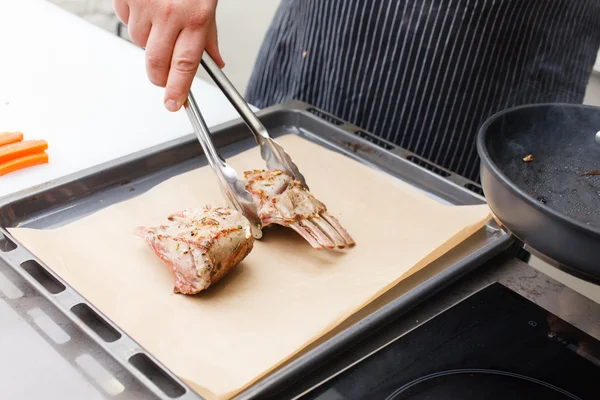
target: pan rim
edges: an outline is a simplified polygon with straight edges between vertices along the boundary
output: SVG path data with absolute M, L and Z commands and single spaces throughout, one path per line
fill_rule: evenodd
M 492 159 L 485 145 L 485 140 L 489 126 L 506 114 L 511 114 L 518 110 L 549 107 L 554 107 L 569 108 L 573 109 L 577 108 L 592 109 L 600 112 L 600 107 L 585 104 L 565 103 L 534 103 L 507 108 L 490 116 L 481 126 L 478 131 L 476 146 L 480 157 L 480 163 L 486 163 L 488 167 L 507 188 L 515 194 L 521 196 L 525 202 L 537 210 L 551 217 L 556 218 L 563 223 L 569 224 L 587 234 L 591 234 L 600 238 L 600 228 L 587 225 L 563 213 L 559 212 L 528 196 L 526 192 L 509 180 Z

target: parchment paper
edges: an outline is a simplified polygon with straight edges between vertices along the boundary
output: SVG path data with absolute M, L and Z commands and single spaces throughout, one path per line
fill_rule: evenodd
M 173 278 L 143 240 L 133 235 L 136 226 L 161 224 L 170 213 L 184 208 L 225 204 L 212 172 L 207 166 L 176 177 L 131 200 L 108 207 L 69 225 L 52 230 L 9 229 L 17 239 L 171 370 L 208 398 L 230 398 L 287 360 L 403 279 L 435 260 L 484 225 L 491 218 L 488 206 L 451 207 L 441 204 L 396 179 L 294 135 L 278 139 L 302 170 L 312 191 L 346 227 L 358 244 L 348 252 L 315 251 L 291 230 L 283 228 L 268 230 L 249 256 L 225 279 L 205 292 L 193 297 L 173 294 Z M 240 172 L 265 166 L 256 148 L 228 160 Z

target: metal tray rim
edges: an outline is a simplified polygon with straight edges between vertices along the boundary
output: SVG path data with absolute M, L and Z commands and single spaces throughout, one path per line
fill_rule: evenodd
M 439 283 L 441 277 L 447 284 L 473 269 L 484 261 L 509 247 L 513 240 L 507 233 L 491 224 L 487 227 L 497 232 L 497 238 L 483 247 L 477 252 L 466 257 L 459 262 L 427 281 L 404 296 L 399 297 L 358 323 L 337 335 L 292 363 L 269 375 L 241 393 L 237 398 L 253 398 L 268 392 L 277 381 L 290 378 L 292 373 L 308 367 L 321 359 L 331 356 L 336 348 L 355 340 L 357 336 L 373 329 L 383 321 L 406 311 L 408 306 L 413 306 L 423 301 L 427 291 L 431 294 L 443 288 Z M 79 180 L 117 164 L 124 164 L 141 159 L 149 155 L 175 148 L 179 145 L 195 141 L 194 135 L 190 134 L 180 138 L 142 150 L 133 154 L 124 156 L 31 188 L 0 198 L 0 210 L 7 205 L 30 198 Z M 133 340 L 111 321 L 32 254 L 0 225 L 0 232 L 17 245 L 17 249 L 9 253 L 0 253 L 0 256 L 39 291 L 51 301 L 55 302 L 39 284 L 25 273 L 14 266 L 14 262 L 22 252 L 30 254 L 25 258 L 35 260 L 60 282 L 75 292 L 80 301 L 94 310 L 124 337 L 136 344 Z M 294 101 L 262 110 L 256 114 L 263 116 L 282 111 L 304 115 L 316 119 L 321 119 L 308 111 L 315 110 L 332 118 L 336 118 L 305 103 Z M 352 134 L 354 139 L 371 148 L 375 147 L 379 151 L 388 151 L 375 146 L 367 139 L 355 135 L 362 129 L 344 122 L 335 127 Z M 191 389 L 181 381 L 149 353 L 138 345 L 138 351 L 143 353 L 160 366 L 173 378 L 185 388 L 188 394 Z M 240 119 L 218 125 L 211 129 L 218 136 L 220 131 L 242 124 Z M 450 181 L 453 185 L 464 186 L 456 183 L 452 174 L 442 178 L 430 171 L 425 171 L 437 178 Z M 71 319 L 70 311 L 61 305 L 60 309 Z M 134 375 L 147 384 L 148 380 L 134 371 Z M 94 332 L 85 331 L 101 344 Z M 475 199 L 482 200 L 482 196 L 470 192 Z M 334 340 L 342 336 L 344 340 L 335 345 Z M 107 346 L 107 351 L 112 354 L 115 346 Z M 403 157 L 408 157 L 411 153 L 403 151 Z M 422 166 L 414 166 L 425 170 Z M 474 265 L 477 260 L 482 261 Z M 321 357 L 314 357 L 318 353 Z
M 38 184 L 4 196 L 0 196 L 0 209 L 12 203 L 20 201 L 66 185 L 70 183 L 75 182 L 87 177 L 92 176 L 115 165 L 125 164 L 142 159 L 150 155 L 176 148 L 178 146 L 183 144 L 192 143 L 197 140 L 192 132 L 191 133 L 186 135 L 158 144 L 149 147 L 114 159 L 103 162 L 49 181 Z M 211 127 L 211 131 L 219 131 L 239 124 L 243 120 L 239 119 L 235 119 Z M 257 115 L 263 115 L 267 110 L 261 110 Z

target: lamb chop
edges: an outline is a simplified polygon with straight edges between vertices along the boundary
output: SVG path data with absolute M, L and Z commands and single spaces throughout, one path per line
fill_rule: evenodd
M 249 221 L 239 212 L 226 208 L 221 207 L 213 208 L 208 206 L 203 209 L 188 210 L 175 213 L 169 216 L 167 224 L 157 227 L 139 227 L 135 233 L 146 240 L 154 252 L 168 268 L 175 280 L 174 292 L 184 294 L 196 294 L 206 289 L 220 280 L 232 269 L 242 261 L 253 249 L 254 239 L 251 233 Z
M 279 170 L 271 170 L 265 171 L 256 170 L 245 172 L 246 188 L 251 194 L 258 210 L 258 214 L 264 227 L 273 223 L 292 228 L 316 249 L 328 248 L 330 249 L 337 248 L 341 249 L 354 246 L 355 242 L 338 220 L 327 212 L 327 207 L 310 193 L 300 182 L 295 180 L 289 175 Z

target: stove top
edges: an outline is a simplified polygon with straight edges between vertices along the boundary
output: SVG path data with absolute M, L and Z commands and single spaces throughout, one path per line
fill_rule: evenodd
M 495 283 L 476 293 L 333 377 L 303 396 L 302 400 L 353 400 L 357 399 L 388 400 L 432 400 L 533 399 L 537 395 L 545 400 L 600 399 L 600 342 L 499 283 Z

